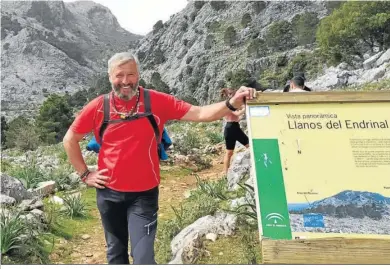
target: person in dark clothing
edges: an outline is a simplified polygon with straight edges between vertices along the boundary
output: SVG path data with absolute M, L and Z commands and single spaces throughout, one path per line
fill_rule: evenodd
M 255 78 L 252 77 L 248 79 L 247 83 L 244 83 L 245 86 L 248 87 L 256 89 L 256 91 L 262 91 L 262 92 L 266 90 L 267 89 L 263 87 Z
M 310 88 L 304 85 L 306 80 L 304 74 L 305 73 L 299 73 L 287 82 L 283 90 L 283 92 L 299 92 L 312 91 Z

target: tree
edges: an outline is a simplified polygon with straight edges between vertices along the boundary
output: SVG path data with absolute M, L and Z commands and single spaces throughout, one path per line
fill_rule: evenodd
M 229 26 L 226 30 L 224 36 L 224 40 L 225 44 L 230 45 L 232 45 L 236 39 L 236 31 L 234 27 L 233 26 Z
M 98 75 L 97 75 L 93 82 L 91 86 L 88 90 L 87 101 L 90 101 L 98 96 L 103 94 L 108 93 L 112 90 L 112 86 L 109 80 L 109 78 L 108 73 L 103 73 Z
M 66 97 L 64 96 L 60 96 L 56 94 L 52 94 L 47 98 L 41 106 L 39 110 L 39 114 L 36 120 L 36 125 L 38 128 L 41 141 L 47 144 L 52 144 L 60 142 L 63 138 L 66 132 L 71 124 L 73 120 L 73 113 L 71 108 Z
M 305 13 L 297 15 L 293 18 L 292 22 L 293 34 L 296 41 L 298 45 L 302 45 L 311 44 L 315 42 L 315 36 L 319 20 L 316 13 L 309 12 L 305 12 Z
M 234 72 L 231 71 L 229 72 L 225 75 L 225 79 L 229 82 L 229 86 L 234 89 L 238 89 L 239 87 L 243 85 L 247 85 L 251 77 L 251 75 L 248 70 L 242 69 L 240 69 Z
M 204 49 L 206 49 L 207 50 L 212 48 L 215 42 L 215 40 L 214 35 L 210 34 L 206 37 L 204 44 Z M 191 59 L 192 61 L 192 58 Z
M 252 19 L 250 14 L 249 13 L 245 13 L 242 18 L 241 21 L 241 25 L 245 28 L 251 23 Z
M 374 50 L 376 46 L 380 51 L 390 47 L 390 2 L 384 1 L 367 2 L 353 1 L 348 1 L 339 8 L 334 10 L 331 15 L 322 19 L 318 28 L 316 36 L 319 46 L 324 54 L 330 56 L 334 59 L 348 61 L 349 55 L 356 55 L 363 59 L 364 52 L 368 49 Z
M 68 98 L 68 102 L 71 107 L 74 108 L 78 109 L 81 108 L 87 103 L 88 99 L 88 91 L 84 89 L 76 92 L 72 95 L 68 95 L 67 93 L 66 97 Z
M 267 46 L 271 49 L 278 51 L 282 51 L 290 49 L 296 46 L 295 41 L 293 37 L 291 24 L 287 21 L 279 21 L 271 24 L 269 28 L 266 33 L 265 39 Z
M 257 39 L 252 39 L 247 49 L 248 55 L 248 56 L 258 58 L 256 57 L 261 57 L 265 56 L 266 50 L 264 44 L 265 43 L 263 39 L 255 38 Z
M 166 59 L 165 58 L 163 51 L 159 48 L 155 49 L 157 50 L 154 50 L 153 54 L 154 64 L 160 64 L 164 63 Z
M 166 93 L 170 93 L 170 90 L 168 85 L 163 81 L 162 82 L 161 76 L 158 72 L 154 72 L 151 77 L 151 84 L 154 85 L 156 90 Z
M 6 136 L 5 134 L 8 129 L 8 125 L 4 116 L 1 116 L 1 146 L 4 147 L 6 142 Z
M 158 31 L 164 27 L 162 20 L 158 20 L 160 21 L 157 21 L 155 25 L 153 27 L 153 33 L 157 33 Z
M 263 10 L 266 8 L 266 3 L 263 1 L 254 1 L 253 4 L 253 8 L 254 8 L 256 13 L 258 14 Z
M 226 8 L 227 6 L 226 1 L 210 1 L 210 4 L 212 8 L 216 11 L 218 11 Z
M 145 88 L 146 86 L 146 82 L 142 79 L 139 80 L 139 85 Z
M 194 5 L 196 10 L 200 10 L 206 2 L 204 1 L 194 1 Z
M 15 147 L 19 149 L 24 151 L 31 150 L 35 150 L 39 145 L 39 137 L 36 131 L 36 129 L 32 122 L 23 116 L 19 116 L 10 122 L 8 126 L 8 130 L 5 131 L 5 135 L 8 139 L 5 142 L 6 147 L 11 148 Z

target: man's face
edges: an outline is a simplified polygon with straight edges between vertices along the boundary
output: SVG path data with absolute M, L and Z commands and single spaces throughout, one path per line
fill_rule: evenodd
M 130 61 L 114 68 L 110 75 L 110 80 L 113 88 L 119 97 L 123 99 L 128 100 L 133 96 L 139 84 L 139 74 L 137 70 L 136 61 Z

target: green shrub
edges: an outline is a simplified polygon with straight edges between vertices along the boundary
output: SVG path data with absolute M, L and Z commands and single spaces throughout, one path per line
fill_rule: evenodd
M 211 144 L 216 145 L 214 144 L 218 144 L 224 141 L 224 136 L 220 133 L 219 132 L 207 131 L 206 134 L 206 136 Z
M 3 148 L 5 147 L 6 139 L 6 132 L 8 129 L 8 125 L 6 120 L 4 116 L 1 116 L 1 147 Z
M 169 87 L 162 79 L 160 73 L 156 72 L 154 72 L 151 77 L 151 82 L 154 86 L 153 88 L 157 89 L 159 91 L 166 93 L 170 93 L 170 91 Z
M 68 98 L 66 96 L 62 96 L 55 94 L 51 94 L 44 102 L 40 107 L 38 116 L 36 120 L 36 125 L 39 131 L 41 141 L 47 144 L 52 144 L 60 142 L 63 138 L 69 127 L 73 121 L 73 112 L 68 102 Z
M 253 7 L 256 13 L 258 14 L 266 8 L 266 4 L 265 1 L 253 1 Z
M 260 77 L 260 83 L 267 88 L 276 88 L 284 86 L 287 81 L 293 77 L 293 75 L 299 72 L 304 72 L 307 79 L 310 79 L 311 77 L 318 76 L 322 71 L 323 60 L 321 55 L 316 52 L 312 53 L 301 53 L 297 55 L 288 62 L 287 67 L 284 66 L 284 63 L 279 63 L 279 67 L 277 66 L 275 70 L 268 69 L 263 72 Z
M 244 69 L 238 69 L 238 70 L 229 72 L 225 75 L 225 79 L 229 82 L 229 87 L 234 88 L 232 89 L 237 89 L 241 86 L 247 84 L 251 76 L 250 72 Z
M 180 26 L 180 30 L 184 32 L 188 29 L 188 23 L 186 22 L 182 22 Z
M 25 264 L 47 264 L 49 261 L 49 253 L 43 241 L 49 239 L 49 236 L 43 232 L 39 226 L 32 225 L 21 218 L 21 212 L 10 212 L 0 211 L 0 231 L 2 264 L 6 263 Z
M 17 19 L 11 19 L 11 17 L 4 14 L 2 14 L 1 19 L 1 39 L 3 40 L 6 36 L 6 30 L 10 32 L 12 31 L 14 34 L 15 35 L 16 35 L 23 29 L 21 25 L 18 21 Z
M 352 62 L 352 55 L 359 56 L 363 61 L 363 53 L 368 49 L 374 50 L 376 46 L 380 50 L 384 50 L 390 47 L 390 36 L 389 32 L 390 18 L 390 2 L 384 1 L 348 1 L 339 8 L 333 10 L 332 14 L 322 19 L 319 26 L 316 34 L 317 42 L 322 51 L 327 57 L 330 63 L 337 63 L 341 61 Z
M 37 164 L 36 159 L 32 158 L 28 160 L 27 161 L 25 165 L 26 166 L 17 166 L 10 168 L 9 172 L 9 175 L 18 179 L 22 182 L 26 189 L 35 188 L 37 187 L 40 182 L 42 182 L 46 181 L 46 177 Z
M 34 150 L 39 146 L 39 138 L 37 130 L 32 122 L 28 119 L 22 116 L 19 116 L 13 120 L 8 124 L 8 128 L 5 132 L 5 137 L 8 138 L 4 143 L 7 148 L 13 148 L 15 147 L 23 151 Z
M 213 22 L 208 22 L 206 25 L 207 28 L 209 32 L 215 32 L 220 28 L 221 24 L 219 21 L 211 21 Z
M 194 5 L 196 10 L 200 10 L 203 6 L 203 5 L 207 3 L 204 1 L 194 1 Z
M 157 21 L 153 27 L 153 33 L 157 33 L 158 31 L 164 27 L 162 20 L 158 20 L 160 21 Z
M 226 1 L 211 1 L 209 2 L 212 8 L 216 11 L 222 10 L 226 8 L 227 6 Z
M 198 132 L 197 132 L 193 130 L 189 130 L 177 141 L 179 142 L 175 143 L 175 148 L 182 154 L 186 155 L 190 153 L 192 149 L 196 148 L 200 148 L 202 144 L 199 136 Z
M 154 50 L 153 54 L 153 58 L 154 64 L 160 64 L 164 63 L 166 59 L 162 50 L 158 48 L 155 50 Z
M 206 38 L 204 44 L 204 49 L 206 49 L 207 50 L 212 48 L 215 43 L 215 39 L 213 35 L 209 34 Z
M 250 14 L 249 13 L 245 13 L 242 17 L 241 22 L 242 27 L 245 28 L 251 23 L 252 19 Z
M 228 198 L 226 194 L 227 192 L 227 182 L 226 178 L 216 181 L 202 181 L 198 175 L 195 175 L 197 182 L 197 187 L 200 191 L 208 196 L 215 198 L 217 198 L 223 200 L 227 200 Z
M 85 203 L 82 199 L 81 195 L 67 195 L 63 197 L 63 199 L 65 208 L 64 209 L 64 214 L 72 219 L 75 218 L 82 217 L 86 217 L 86 210 Z
M 54 170 L 52 170 L 46 174 L 46 178 L 50 179 L 54 181 L 55 181 L 57 189 L 60 191 L 66 190 L 70 188 L 71 189 L 78 187 L 78 182 L 76 181 L 72 181 L 70 178 L 70 174 L 72 174 L 73 170 L 70 164 L 66 164 L 61 166 Z
M 293 35 L 292 28 L 291 24 L 287 21 L 279 21 L 271 24 L 267 31 L 264 39 L 269 49 L 273 50 L 274 51 L 284 51 L 295 47 L 296 45 Z
M 1 241 L 1 254 L 4 255 L 8 253 L 14 249 L 21 248 L 23 243 L 23 237 L 20 237 L 25 233 L 26 227 L 25 229 L 26 225 L 23 220 L 20 219 L 20 213 L 14 214 L 9 214 L 4 211 L 0 211 L 0 225 L 1 235 L 0 233 Z
M 225 31 L 224 36 L 224 40 L 225 44 L 230 46 L 235 42 L 237 37 L 236 36 L 236 31 L 234 27 L 233 26 L 229 26 Z
M 306 13 L 299 14 L 294 17 L 292 21 L 293 35 L 298 45 L 303 45 L 310 44 L 314 43 L 316 38 L 315 38 L 317 27 L 319 23 L 319 20 L 316 13 L 308 12 L 304 12 Z
M 247 49 L 248 55 L 250 57 L 254 57 L 256 58 L 265 56 L 267 52 L 267 50 L 265 47 L 265 43 L 263 39 L 256 38 L 251 40 L 249 45 Z

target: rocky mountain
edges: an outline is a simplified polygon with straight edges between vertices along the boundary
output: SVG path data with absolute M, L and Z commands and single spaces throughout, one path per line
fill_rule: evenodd
M 11 117 L 15 114 L 32 111 L 51 93 L 72 93 L 86 87 L 97 73 L 106 71 L 108 58 L 115 52 L 130 49 L 141 36 L 132 34 L 123 29 L 108 8 L 90 1 L 85 1 L 66 3 L 59 1 L 1 1 L 1 39 L 2 47 L 1 58 L 2 70 L 1 74 L 2 92 L 2 114 Z
M 81 89 L 87 89 L 92 77 L 105 69 L 108 57 L 115 51 L 129 50 L 136 53 L 141 63 L 141 77 L 146 85 L 175 95 L 193 103 L 206 104 L 217 100 L 219 88 L 230 85 L 232 80 L 249 76 L 258 79 L 264 88 L 280 90 L 295 71 L 304 71 L 307 79 L 307 85 L 314 90 L 326 90 L 382 80 L 390 81 L 390 50 L 370 49 L 360 57 L 354 56 L 348 64 L 344 62 L 336 66 L 329 66 L 317 57 L 316 30 L 319 22 L 341 4 L 336 1 L 189 1 L 186 7 L 166 22 L 158 21 L 145 37 L 136 36 L 122 29 L 115 18 L 107 8 L 89 1 L 66 3 L 59 1 L 10 2 L 2 2 L 2 71 L 1 79 L 3 88 L 2 113 L 8 116 L 36 109 L 47 95 L 54 92 L 74 92 Z
M 316 28 L 320 20 L 328 15 L 339 4 L 335 2 L 319 1 L 236 1 L 201 2 L 189 2 L 186 8 L 165 23 L 156 23 L 153 31 L 140 41 L 139 47 L 136 51 L 143 66 L 143 78 L 158 88 L 167 88 L 164 83 L 168 84 L 171 93 L 183 98 L 188 96 L 202 104 L 214 101 L 218 98 L 218 90 L 223 86 L 229 86 L 229 72 L 236 72 L 241 69 L 245 70 L 242 75 L 249 75 L 261 81 L 271 74 L 279 80 L 290 79 L 281 70 L 295 64 L 299 70 L 302 60 L 306 61 L 304 70 L 309 85 L 316 90 L 322 90 L 345 86 L 355 82 L 360 84 L 373 81 L 385 76 L 390 77 L 389 67 L 384 65 L 377 66 L 371 57 L 370 64 L 363 67 L 363 61 L 356 61 L 356 66 L 343 65 L 328 68 L 325 64 L 315 63 L 316 59 L 307 58 L 315 54 L 315 40 Z M 263 86 L 276 89 L 281 87 L 271 79 Z M 366 60 L 375 53 L 376 60 L 385 53 L 376 51 L 365 55 Z M 385 62 L 390 61 L 389 57 L 385 56 Z M 378 69 L 368 73 L 372 68 Z M 354 68 L 359 70 L 354 72 Z
M 228 71 L 233 71 L 241 68 L 247 69 L 256 75 L 273 63 L 272 57 L 256 57 L 265 55 L 264 44 L 253 42 L 259 39 L 271 23 L 283 19 L 291 19 L 297 14 L 307 11 L 315 12 L 320 18 L 328 13 L 323 3 L 314 2 L 310 3 L 300 2 L 257 2 L 241 1 L 233 2 L 201 2 L 189 3 L 184 10 L 177 14 L 164 24 L 156 24 L 153 32 L 149 33 L 140 43 L 137 53 L 143 67 L 143 76 L 146 81 L 152 81 L 152 73 L 159 72 L 163 81 L 167 83 L 174 93 L 180 96 L 193 96 L 201 103 L 206 103 L 216 98 L 217 94 L 217 89 L 224 85 L 225 77 Z M 229 27 L 232 27 L 231 42 L 225 42 L 225 33 Z M 245 27 L 240 23 L 244 14 L 249 14 L 250 21 Z M 252 45 L 255 52 L 251 55 L 247 50 Z
M 303 203 L 289 204 L 288 206 L 290 211 L 298 211 L 303 210 L 309 208 L 315 208 L 321 206 L 335 206 L 333 207 L 352 205 L 358 206 L 360 207 L 367 204 L 375 204 L 390 205 L 390 198 L 382 195 L 378 193 L 355 191 L 350 190 L 346 190 L 329 197 L 310 203 Z
M 288 206 L 290 213 L 296 214 L 315 213 L 319 213 L 340 218 L 352 217 L 353 218 L 361 218 L 368 217 L 374 219 L 380 219 L 384 216 L 390 216 L 390 198 L 377 193 L 347 190 L 345 190 L 335 195 L 312 203 L 290 204 Z
M 347 190 L 337 194 L 333 196 L 313 203 L 312 207 L 320 206 L 320 205 L 324 206 L 329 205 L 337 206 L 353 204 L 359 206 L 367 204 L 375 203 L 380 204 L 390 204 L 390 198 L 382 195 L 378 193 L 366 192 Z

